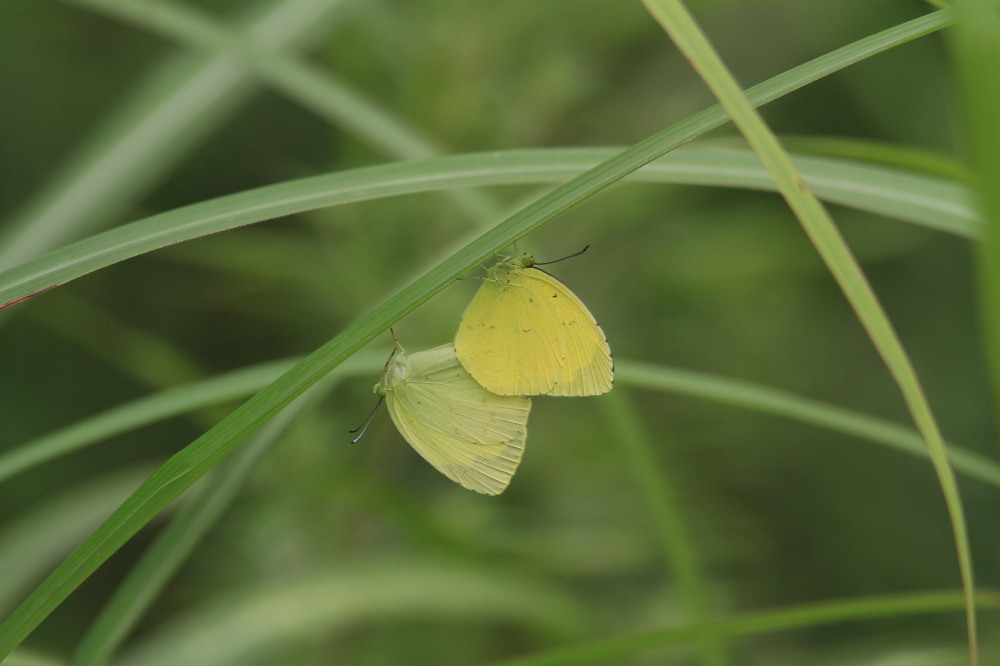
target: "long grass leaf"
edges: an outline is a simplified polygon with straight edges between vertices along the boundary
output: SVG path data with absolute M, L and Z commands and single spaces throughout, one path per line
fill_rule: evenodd
M 92 236 L 0 273 L 0 309 L 114 263 L 167 246 L 236 227 L 321 207 L 453 187 L 566 181 L 623 152 L 612 149 L 542 149 L 442 157 L 387 164 L 292 181 L 238 193 L 166 212 Z M 964 236 L 975 236 L 976 224 L 967 190 L 954 183 L 927 176 L 910 174 L 887 168 L 821 158 L 801 158 L 798 162 L 806 178 L 820 194 L 835 202 Z M 774 190 L 774 181 L 747 150 L 683 148 L 637 171 L 631 178 L 642 181 L 738 187 Z
M 974 600 L 975 584 L 966 521 L 959 491 L 944 441 L 912 364 L 872 289 L 834 223 L 802 177 L 791 159 L 742 91 L 681 0 L 641 0 L 661 25 L 719 100 L 751 147 L 774 178 L 782 195 L 798 219 L 841 289 L 899 387 L 908 408 L 927 445 L 933 466 L 940 483 L 951 521 L 960 572 L 966 596 L 967 626 L 972 664 L 978 663 L 978 646 Z
M 749 89 L 746 94 L 753 105 L 762 105 L 867 58 L 950 25 L 955 18 L 950 10 L 942 10 L 907 22 L 845 46 L 774 77 Z M 655 153 L 642 160 L 646 162 L 725 123 L 729 118 L 719 105 L 714 105 L 663 131 L 641 144 L 643 155 L 651 151 Z M 28 298 L 46 287 L 27 290 L 15 297 L 6 297 L 2 294 L 4 282 L 0 273 L 0 309 L 20 299 Z M 0 262 L 0 267 L 23 261 L 33 253 L 20 252 Z M 57 215 L 48 212 L 48 218 L 55 224 L 68 217 L 74 209 L 70 208 Z M 39 226 L 36 215 L 31 215 L 24 224 L 15 226 L 35 229 Z M 79 190 L 92 199 L 94 187 Z M 52 196 L 39 197 L 39 202 L 49 202 Z M 135 255 L 123 255 L 119 260 Z M 108 170 L 107 175 L 116 173 Z M 108 192 L 102 199 L 108 199 Z M 47 287 L 57 284 L 50 282 Z
M 169 59 L 102 123 L 39 191 L 4 223 L 4 232 L 0 237 L 0 269 L 17 265 L 107 222 L 153 185 L 231 115 L 252 91 L 252 78 L 224 55 L 187 54 Z M 279 49 L 305 40 L 328 27 L 339 0 L 270 0 L 246 19 L 246 30 L 258 41 Z
M 76 647 L 69 666 L 89 666 L 106 663 L 141 617 L 208 531 L 229 507 L 258 461 L 282 438 L 300 415 L 323 398 L 335 384 L 328 379 L 299 398 L 268 423 L 213 474 L 210 483 L 204 485 L 178 513 L 143 555 L 114 593 Z M 345 372 L 334 372 L 331 378 L 341 379 Z
M 859 412 L 762 385 L 711 374 L 624 359 L 616 359 L 616 379 L 620 384 L 648 390 L 669 392 L 783 417 L 863 439 L 920 457 L 927 457 L 927 449 L 918 433 L 911 428 Z M 184 413 L 251 395 L 276 379 L 297 361 L 290 359 L 269 362 L 170 389 L 121 405 L 15 447 L 0 455 L 0 483 L 35 466 L 122 433 Z M 1000 464 L 980 454 L 949 444 L 951 458 L 956 470 L 971 478 L 1000 488 Z M 352 357 L 351 367 L 361 372 L 377 366 L 386 353 L 366 350 Z
M 928 458 L 928 450 L 919 433 L 913 429 L 884 419 L 763 385 L 711 374 L 628 360 L 616 360 L 616 382 L 642 389 L 668 392 L 782 417 L 863 439 L 918 457 Z M 955 469 L 969 477 L 1000 488 L 1000 464 L 978 453 L 949 444 L 949 452 Z
M 242 33 L 193 8 L 160 0 L 154 5 L 139 5 L 129 0 L 63 0 L 121 19 L 194 47 L 229 56 L 275 90 L 336 126 L 341 127 L 390 156 L 401 159 L 421 158 L 444 152 L 442 146 L 328 72 L 294 56 L 271 48 L 262 48 L 252 34 Z M 460 207 L 480 221 L 495 221 L 497 210 L 495 203 L 480 192 L 468 190 L 449 191 L 444 194 L 455 199 Z
M 38 580 L 56 563 L 81 542 L 148 476 L 149 466 L 140 468 L 120 469 L 69 487 L 21 513 L 19 517 L 6 523 L 0 533 L 0 571 L 5 572 L 0 578 L 0 612 L 7 613 L 31 587 L 34 581 Z
M 997 120 L 1000 116 L 1000 17 L 996 2 L 989 0 L 954 0 L 960 21 L 949 35 L 958 80 L 969 150 L 975 170 L 974 179 L 980 204 L 986 222 L 977 260 L 979 298 L 983 333 L 993 390 L 995 422 L 1000 426 L 1000 124 Z
M 675 488 L 662 458 L 663 444 L 655 445 L 632 405 L 629 396 L 618 389 L 600 402 L 611 431 L 615 433 L 614 439 L 628 461 L 650 512 L 672 577 L 675 582 L 686 617 L 693 624 L 702 623 L 713 619 L 707 584 L 698 555 L 698 549 L 691 534 Z M 731 663 L 724 642 L 714 635 L 699 638 L 698 647 L 701 662 L 707 666 L 718 666 Z
M 735 618 L 601 640 L 546 652 L 538 655 L 496 662 L 492 666 L 551 666 L 597 662 L 616 663 L 616 659 L 658 648 L 688 644 L 707 636 L 730 638 L 761 635 L 810 627 L 963 610 L 965 603 L 964 592 L 937 592 L 865 597 L 809 604 L 774 611 L 749 613 Z M 974 599 L 979 607 L 993 609 L 1000 608 L 1000 593 L 993 590 L 981 590 Z
M 508 626 L 523 627 L 549 640 L 561 640 L 587 631 L 590 622 L 581 605 L 558 587 L 526 576 L 513 575 L 491 568 L 482 571 L 403 560 L 363 564 L 343 563 L 336 570 L 314 574 L 263 590 L 255 590 L 233 598 L 218 599 L 192 611 L 160 630 L 114 663 L 118 666 L 214 666 L 262 662 L 254 656 L 284 644 L 291 638 L 320 635 L 328 638 L 336 632 L 350 631 L 356 624 L 389 618 L 414 619 L 445 618 L 453 622 L 501 622 Z M 410 664 L 429 663 L 418 654 L 411 654 Z
M 193 410 L 245 397 L 259 390 L 274 380 L 292 365 L 293 361 L 273 361 L 160 392 L 111 409 L 9 449 L 0 454 L 0 483 L 35 466 L 116 435 Z

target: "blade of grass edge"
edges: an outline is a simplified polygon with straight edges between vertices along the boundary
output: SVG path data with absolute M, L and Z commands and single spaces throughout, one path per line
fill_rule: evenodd
M 243 397 L 264 387 L 293 365 L 293 361 L 285 360 L 251 366 L 158 392 L 109 409 L 6 450 L 0 453 L 0 484 L 18 474 L 57 457 L 70 453 L 97 441 L 183 413 Z
M 224 23 L 197 9 L 161 0 L 154 5 L 137 4 L 131 0 L 62 0 L 124 21 L 195 48 L 207 50 L 215 55 L 228 55 L 265 83 L 305 109 L 354 135 L 387 155 L 400 159 L 428 157 L 445 151 L 436 142 L 381 106 L 323 70 L 295 56 L 273 48 L 261 48 L 254 34 L 230 28 Z M 494 222 L 497 216 L 497 204 L 484 193 L 473 190 L 447 190 L 443 195 L 452 199 L 459 209 L 483 223 Z
M 671 467 L 658 458 L 648 432 L 633 406 L 631 396 L 620 387 L 599 402 L 610 432 L 615 433 L 616 443 L 628 461 L 638 487 L 644 499 L 661 542 L 664 558 L 676 584 L 685 618 L 692 624 L 703 623 L 712 619 L 712 608 L 696 545 L 677 496 L 676 481 L 665 471 Z M 708 666 L 718 666 L 731 663 L 725 642 L 721 637 L 705 635 L 698 638 L 697 647 L 701 662 Z M 660 446 L 659 451 L 661 457 L 668 447 Z
M 955 6 L 959 19 L 948 40 L 954 64 L 965 128 L 967 149 L 976 168 L 975 181 L 984 220 L 983 241 L 978 249 L 976 265 L 981 326 L 993 391 L 994 423 L 1000 427 L 1000 123 L 996 122 L 1000 114 L 1000 18 L 995 0 L 955 0 Z
M 0 267 L 7 268 L 17 265 L 110 218 L 184 158 L 189 151 L 234 113 L 251 92 L 251 77 L 237 70 L 227 56 L 185 54 L 168 58 L 146 76 L 136 92 L 115 107 L 44 184 L 5 221 L 0 236 Z M 255 7 L 242 21 L 244 30 L 277 49 L 306 42 L 332 22 L 337 0 L 270 0 Z
M 932 464 L 940 482 L 951 521 L 966 603 L 967 626 L 971 664 L 978 664 L 978 648 L 974 576 L 965 517 L 957 482 L 947 454 L 947 449 L 915 371 L 893 328 L 859 266 L 829 215 L 802 178 L 791 159 L 744 94 L 681 0 L 641 0 L 651 14 L 664 29 L 729 113 L 734 123 L 778 184 L 780 191 L 830 270 L 898 385 L 910 412 L 928 447 Z
M 966 602 L 964 592 L 930 592 L 866 597 L 806 604 L 778 610 L 749 613 L 729 619 L 594 641 L 590 643 L 553 650 L 536 655 L 495 662 L 491 666 L 551 666 L 587 663 L 600 660 L 606 663 L 616 663 L 609 660 L 657 648 L 686 644 L 706 635 L 730 638 L 752 636 L 817 626 L 866 620 L 962 610 Z M 978 605 L 988 609 L 1000 608 L 1000 593 L 995 590 L 980 590 L 975 599 Z
M 93 666 L 106 663 L 122 644 L 128 634 L 208 531 L 228 508 L 257 462 L 278 442 L 283 438 L 302 413 L 323 399 L 336 382 L 351 372 L 359 372 L 370 367 L 369 358 L 359 359 L 360 354 L 352 357 L 351 369 L 345 364 L 293 402 L 259 431 L 216 470 L 211 479 L 172 520 L 143 554 L 95 618 L 72 654 L 68 666 Z
M 919 457 L 928 457 L 927 449 L 917 431 L 890 421 L 767 386 L 706 373 L 616 358 L 616 381 L 625 386 L 677 394 L 779 416 L 863 439 Z M 24 443 L 0 455 L 0 483 L 35 466 L 118 434 L 187 412 L 222 402 L 246 397 L 266 387 L 301 358 L 266 362 L 149 395 L 115 407 Z M 1000 464 L 974 451 L 949 444 L 950 456 L 956 471 L 993 486 L 1000 487 Z M 352 356 L 352 362 L 364 367 L 375 367 L 387 352 L 365 352 Z
M 492 153 L 460 155 L 378 165 L 276 184 L 185 206 L 97 234 L 0 273 L 0 311 L 89 273 L 138 255 L 198 237 L 312 209 L 456 186 L 564 182 L 624 150 L 609 148 L 580 148 L 501 151 Z M 970 238 L 976 238 L 978 223 L 967 200 L 968 191 L 954 182 L 879 167 L 821 158 L 798 158 L 797 163 L 816 191 L 831 202 Z M 773 190 L 776 184 L 749 150 L 685 148 L 676 150 L 629 175 L 628 180 Z
M 930 453 L 917 431 L 891 421 L 763 385 L 711 374 L 627 360 L 615 360 L 616 381 L 626 386 L 677 394 L 782 417 L 862 439 L 926 459 Z M 972 478 L 996 487 L 1000 487 L 1000 464 L 972 450 L 949 445 L 949 452 L 955 469 Z
M 569 208 L 693 137 L 724 122 L 727 116 L 719 107 L 712 107 L 685 121 L 653 136 L 569 181 L 489 230 L 376 308 L 354 325 L 324 345 L 241 406 L 211 430 L 166 462 L 85 542 L 58 567 L 0 627 L 0 659 L 7 655 L 85 579 L 148 521 L 288 403 L 409 312 L 486 259 Z M 891 42 L 868 39 L 839 50 L 820 58 L 772 79 L 765 92 L 776 93 L 774 81 L 792 90 L 831 71 L 890 47 Z M 912 20 L 908 25 L 919 30 L 904 33 L 908 40 L 944 25 L 951 19 L 939 13 L 935 20 Z M 879 34 L 890 33 L 899 38 L 899 32 L 892 29 Z M 761 104 L 768 97 L 761 93 Z
M 857 62 L 947 26 L 953 22 L 953 12 L 938 11 L 893 27 L 847 45 L 774 77 L 749 89 L 746 94 L 754 105 L 762 105 Z M 91 260 L 84 266 L 70 270 L 69 264 L 74 261 L 82 264 L 79 255 L 94 242 L 91 238 L 53 252 L 0 273 L 0 308 L 22 301 L 49 288 L 98 268 L 159 246 L 150 244 L 150 238 L 142 245 L 131 224 L 113 231 L 127 235 L 127 250 L 118 252 L 113 258 L 104 262 Z M 725 123 L 729 118 L 719 105 L 713 105 L 638 144 L 621 163 L 622 172 L 626 173 Z M 262 214 L 273 217 L 289 213 L 271 209 Z M 151 239 L 162 244 L 178 242 L 176 236 L 166 240 Z M 204 204 L 218 208 L 224 198 Z M 176 213 L 172 211 L 147 219 L 151 220 Z M 219 210 L 220 215 L 233 215 L 232 211 Z M 10 287 L 14 279 L 19 289 Z M 300 204 L 299 211 L 309 208 Z M 203 229 L 199 233 L 212 233 Z M 396 168 L 400 165 L 387 165 Z

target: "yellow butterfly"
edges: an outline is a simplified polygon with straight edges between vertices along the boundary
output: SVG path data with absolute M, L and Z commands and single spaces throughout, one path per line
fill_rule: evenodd
M 488 276 L 463 314 L 454 342 L 457 357 L 474 379 L 490 392 L 505 396 L 526 395 L 579 396 L 597 395 L 610 391 L 613 381 L 613 363 L 606 337 L 585 305 L 559 280 L 539 268 L 530 254 L 518 254 L 513 257 L 504 257 L 488 270 Z
M 489 392 L 474 380 L 458 361 L 451 343 L 407 356 L 397 341 L 396 348 L 385 367 L 381 381 L 375 387 L 375 392 L 384 397 L 392 420 L 406 441 L 427 461 L 450 479 L 471 490 L 490 495 L 500 494 L 507 487 L 522 457 L 526 436 L 526 424 L 531 404 L 530 399 L 523 397 L 500 396 Z

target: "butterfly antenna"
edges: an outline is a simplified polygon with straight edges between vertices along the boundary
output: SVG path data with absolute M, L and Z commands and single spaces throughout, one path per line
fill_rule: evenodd
M 384 396 L 381 396 L 373 409 L 361 425 L 348 431 L 352 434 L 359 431 L 361 432 L 355 438 L 351 440 L 351 444 L 356 443 L 362 438 L 373 419 L 376 412 L 384 400 Z
M 563 261 L 567 259 L 573 258 L 581 255 L 589 249 L 589 244 L 582 249 L 572 254 L 566 256 L 559 259 L 543 262 L 534 262 L 534 266 L 552 264 Z

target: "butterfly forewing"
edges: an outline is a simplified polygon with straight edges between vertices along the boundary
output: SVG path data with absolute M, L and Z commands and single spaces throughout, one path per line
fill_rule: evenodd
M 475 380 L 491 392 L 503 395 L 535 395 L 574 396 L 596 395 L 609 391 L 613 381 L 613 366 L 606 338 L 588 309 L 565 285 L 543 271 L 533 268 L 516 268 L 505 272 L 495 271 L 495 277 L 484 282 L 463 315 L 455 340 L 455 348 L 459 359 Z
M 557 279 L 540 270 L 529 268 L 524 271 L 524 280 L 542 284 L 551 295 L 551 325 L 559 331 L 563 351 L 560 367 L 553 386 L 547 395 L 558 396 L 583 396 L 603 394 L 611 389 L 613 382 L 613 362 L 605 335 L 593 316 L 578 297 Z

